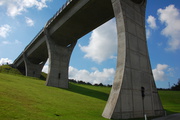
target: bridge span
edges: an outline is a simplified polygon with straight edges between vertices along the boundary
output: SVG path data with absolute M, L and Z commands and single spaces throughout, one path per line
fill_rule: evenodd
M 64 88 L 68 88 L 68 71 L 71 54 L 76 44 L 77 40 L 109 20 L 115 17 L 117 26 L 118 38 L 118 52 L 116 73 L 111 92 L 102 116 L 106 118 L 122 119 L 143 117 L 145 113 L 148 116 L 158 116 L 163 114 L 163 108 L 157 91 L 152 73 L 147 46 L 145 30 L 145 16 L 146 0 L 68 0 L 63 6 L 47 23 L 44 27 L 27 46 L 14 62 L 14 66 L 27 76 L 38 77 L 40 76 L 42 69 L 48 58 L 49 58 L 49 67 L 48 76 L 46 80 L 46 85 L 49 86 Z

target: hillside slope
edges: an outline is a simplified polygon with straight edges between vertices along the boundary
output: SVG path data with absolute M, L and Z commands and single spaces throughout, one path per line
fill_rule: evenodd
M 18 70 L 14 68 L 10 67 L 12 66 L 7 65 L 4 65 L 0 66 L 0 73 L 4 73 L 13 74 L 22 75 L 22 73 Z
M 12 120 L 16 119 L 21 120 L 106 120 L 101 115 L 105 106 L 110 91 L 110 87 L 105 87 L 85 85 L 80 84 L 70 83 L 69 89 L 63 89 L 45 86 L 45 81 L 40 80 L 36 78 L 27 77 L 20 75 L 15 75 L 0 73 L 0 120 Z M 180 91 L 159 91 L 160 96 L 164 107 L 168 113 L 175 113 L 180 112 Z
M 60 120 L 58 119 L 65 120 L 106 120 L 101 117 L 108 95 L 110 88 L 106 87 L 99 87 L 84 85 L 70 84 L 70 89 L 67 90 L 58 88 L 50 87 L 45 86 L 45 81 L 34 79 L 29 77 L 17 76 L 6 74 L 0 73 L 0 120 L 12 120 L 16 119 L 21 120 Z

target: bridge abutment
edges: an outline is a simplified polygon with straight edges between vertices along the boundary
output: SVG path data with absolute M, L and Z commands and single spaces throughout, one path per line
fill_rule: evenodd
M 44 61 L 39 64 L 35 64 L 29 61 L 26 55 L 26 53 L 23 53 L 23 57 L 25 65 L 25 74 L 26 76 L 35 77 L 39 78 L 41 76 L 41 72 L 43 67 L 45 63 L 45 61 Z
M 110 95 L 103 113 L 102 116 L 106 118 L 120 119 L 139 118 L 144 117 L 145 113 L 148 116 L 161 116 L 163 113 L 163 108 L 155 84 L 150 63 L 148 51 L 147 47 L 145 27 L 145 16 L 146 0 L 111 0 L 112 2 L 114 12 L 116 20 L 118 37 L 118 56 L 117 60 L 116 73 Z
M 76 44 L 76 42 L 71 44 L 67 46 L 63 46 L 56 44 L 50 36 L 47 29 L 45 29 L 44 32 L 45 32 L 47 47 L 48 47 L 49 61 L 49 68 L 48 75 L 46 81 L 46 85 L 48 86 L 64 88 L 68 88 L 69 83 L 68 76 L 69 63 L 71 55 L 72 52 Z

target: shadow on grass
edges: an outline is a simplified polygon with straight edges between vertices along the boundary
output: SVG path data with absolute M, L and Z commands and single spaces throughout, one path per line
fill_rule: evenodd
M 106 101 L 107 101 L 109 94 L 95 90 L 90 89 L 80 86 L 73 84 L 69 84 L 69 89 L 66 90 L 77 93 L 88 96 L 100 99 Z
M 178 113 L 179 112 L 175 112 L 165 109 L 166 113 L 166 115 L 169 115 Z

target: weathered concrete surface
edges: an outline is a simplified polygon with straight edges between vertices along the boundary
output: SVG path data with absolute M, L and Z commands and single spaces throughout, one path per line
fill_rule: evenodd
M 47 24 L 26 48 L 23 52 L 26 53 L 26 57 L 22 57 L 22 54 L 15 60 L 14 65 L 23 70 L 26 66 L 26 69 L 31 69 L 31 68 L 27 66 L 32 66 L 27 62 L 29 61 L 34 64 L 38 65 L 49 57 L 49 71 L 47 81 L 47 85 L 50 86 L 65 88 L 68 88 L 68 70 L 70 57 L 77 40 L 94 29 L 101 25 L 115 16 L 117 24 L 118 38 L 118 53 L 116 73 L 112 89 L 106 106 L 102 115 L 107 118 L 121 119 L 143 117 L 145 113 L 148 116 L 158 116 L 163 114 L 163 110 L 159 96 L 155 85 L 149 58 L 146 39 L 145 30 L 145 16 L 146 0 L 72 0 L 70 4 L 64 8 L 62 12 L 57 14 L 55 17 L 51 18 L 51 22 Z M 33 67 L 30 71 L 34 71 Z M 27 57 L 27 61 L 22 59 L 26 59 Z
M 46 41 L 48 49 L 49 59 L 49 68 L 48 75 L 46 81 L 46 85 L 49 86 L 64 88 L 68 88 L 69 83 L 68 76 L 68 72 L 70 57 L 75 45 L 76 45 L 76 42 L 73 43 L 68 46 L 67 47 L 56 44 L 50 36 L 46 27 L 44 31 L 45 33 Z
M 106 118 L 122 119 L 135 118 L 139 118 L 144 116 L 145 113 L 148 116 L 157 116 L 163 114 L 163 108 L 157 92 L 152 73 L 147 46 L 145 30 L 145 13 L 146 1 L 144 0 L 135 1 L 127 0 L 112 0 L 113 7 L 116 20 L 117 24 L 118 42 L 118 53 L 116 73 L 114 81 L 110 95 L 106 106 L 102 115 Z M 142 97 L 142 87 L 144 90 L 145 97 Z
M 35 64 L 29 61 L 27 57 L 26 53 L 23 53 L 23 56 L 25 65 L 26 71 L 25 75 L 28 76 L 35 77 L 39 78 L 41 76 L 41 72 L 43 67 L 46 62 L 47 61 L 44 61 L 39 64 Z

